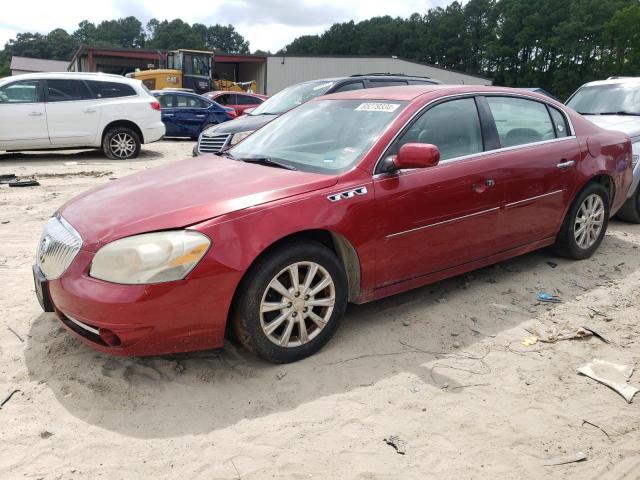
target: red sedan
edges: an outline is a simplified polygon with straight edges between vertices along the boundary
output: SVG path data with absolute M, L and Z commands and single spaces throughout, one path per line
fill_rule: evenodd
M 334 335 L 348 302 L 365 303 L 551 245 L 560 255 L 575 259 L 589 258 L 602 242 L 610 216 L 622 206 L 631 181 L 631 143 L 624 134 L 603 130 L 553 99 L 512 89 L 470 86 L 408 86 L 346 92 L 315 99 L 279 117 L 214 160 L 205 156 L 177 162 L 120 179 L 85 193 L 65 204 L 48 222 L 40 243 L 34 272 L 39 300 L 78 338 L 97 350 L 118 355 L 147 355 L 221 347 L 228 326 L 234 329 L 243 346 L 271 362 L 292 362 L 314 353 Z
M 266 95 L 231 91 L 214 91 L 203 94 L 206 97 L 222 105 L 233 108 L 238 116 L 241 116 L 245 110 L 259 106 L 262 102 L 268 98 Z

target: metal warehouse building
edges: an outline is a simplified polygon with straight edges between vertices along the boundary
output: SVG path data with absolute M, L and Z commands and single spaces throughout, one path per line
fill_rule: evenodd
M 430 77 L 441 81 L 446 84 L 462 84 L 491 85 L 491 80 L 480 77 L 440 68 L 434 66 L 395 57 L 351 56 L 274 56 L 266 57 L 264 88 L 267 95 L 272 95 L 290 85 L 304 81 L 321 78 L 348 76 L 355 74 L 378 73 L 399 73 L 409 75 Z

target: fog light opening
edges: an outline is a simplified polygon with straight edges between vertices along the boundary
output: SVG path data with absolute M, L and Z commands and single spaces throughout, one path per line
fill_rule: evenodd
M 109 346 L 114 347 L 120 346 L 122 342 L 120 338 L 112 331 L 108 329 L 104 328 L 99 328 L 99 334 L 100 338 Z

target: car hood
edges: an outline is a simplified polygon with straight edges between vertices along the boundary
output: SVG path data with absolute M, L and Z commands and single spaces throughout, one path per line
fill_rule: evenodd
M 146 232 L 186 227 L 215 217 L 284 198 L 332 186 L 337 183 L 337 177 L 289 170 L 232 160 L 224 157 L 212 158 L 211 154 L 169 164 L 125 177 L 85 192 L 66 203 L 60 210 L 61 215 L 77 230 L 83 240 L 83 248 L 94 251 L 103 244 L 124 237 Z
M 636 137 L 640 137 L 640 116 L 602 115 L 586 115 L 585 118 L 600 127 L 609 130 L 614 130 L 622 132 L 632 138 Z
M 277 115 L 244 115 L 246 116 L 239 117 L 231 121 L 222 123 L 211 127 L 203 131 L 203 135 L 208 135 L 231 134 L 248 131 L 252 131 L 257 130 L 277 117 Z

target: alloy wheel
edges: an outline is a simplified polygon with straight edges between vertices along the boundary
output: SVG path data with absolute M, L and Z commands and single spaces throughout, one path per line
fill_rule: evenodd
M 578 211 L 574 224 L 574 237 L 578 246 L 582 249 L 586 250 L 595 244 L 598 239 L 604 224 L 605 208 L 602 198 L 596 194 L 590 194 L 583 202 Z
M 111 151 L 117 158 L 127 158 L 131 156 L 135 151 L 136 147 L 136 143 L 134 138 L 130 134 L 124 133 L 118 133 L 110 139 L 109 145 Z
M 329 322 L 335 306 L 336 299 L 334 282 L 328 271 L 318 263 L 306 261 L 295 263 L 281 270 L 269 283 L 263 295 L 260 305 L 260 321 L 263 332 L 271 342 L 279 346 L 288 348 L 297 347 L 307 343 L 315 338 Z

